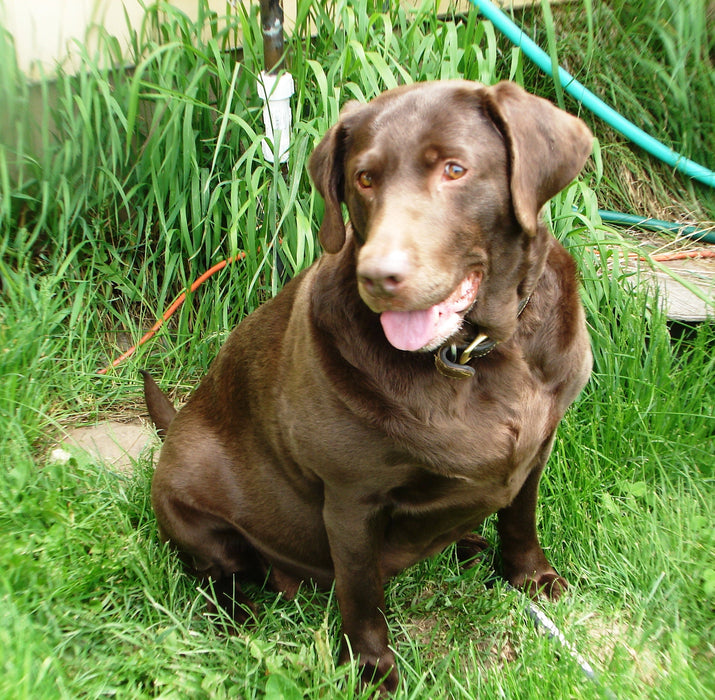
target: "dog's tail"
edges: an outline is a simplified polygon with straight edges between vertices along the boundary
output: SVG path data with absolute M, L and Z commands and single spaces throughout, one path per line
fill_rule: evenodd
M 161 439 L 164 439 L 169 426 L 177 412 L 170 400 L 160 389 L 148 372 L 140 369 L 144 382 L 144 392 L 147 409 Z

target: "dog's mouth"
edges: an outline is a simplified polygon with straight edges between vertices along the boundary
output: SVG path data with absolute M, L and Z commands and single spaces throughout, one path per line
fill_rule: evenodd
M 430 351 L 435 349 L 452 336 L 461 328 L 464 316 L 474 303 L 482 276 L 478 273 L 472 273 L 461 281 L 454 291 L 443 301 L 426 309 L 410 311 L 385 311 L 379 316 L 387 340 L 397 349 L 408 351 Z

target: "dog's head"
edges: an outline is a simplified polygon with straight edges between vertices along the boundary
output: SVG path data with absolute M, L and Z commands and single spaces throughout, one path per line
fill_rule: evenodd
M 387 339 L 402 350 L 433 350 L 458 332 L 465 317 L 497 342 L 508 339 L 514 331 L 520 298 L 530 292 L 544 262 L 547 235 L 539 215 L 544 204 L 574 179 L 591 151 L 592 135 L 581 120 L 507 82 L 490 87 L 466 81 L 445 81 L 404 86 L 384 93 L 367 104 L 349 103 L 313 153 L 309 166 L 311 177 L 325 201 L 325 215 L 318 235 L 327 253 L 336 253 L 344 246 L 347 235 L 340 204 L 347 204 L 357 255 L 358 290 L 367 307 L 379 314 Z

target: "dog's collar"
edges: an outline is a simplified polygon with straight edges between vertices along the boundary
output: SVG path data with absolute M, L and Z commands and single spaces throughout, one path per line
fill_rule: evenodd
M 490 340 L 486 334 L 478 332 L 471 342 L 465 345 L 445 344 L 435 353 L 435 364 L 438 371 L 443 375 L 449 378 L 470 378 L 475 375 L 475 369 L 468 364 L 472 360 L 485 356 L 497 345 L 497 341 Z M 528 295 L 519 304 L 517 318 L 520 316 L 532 296 Z

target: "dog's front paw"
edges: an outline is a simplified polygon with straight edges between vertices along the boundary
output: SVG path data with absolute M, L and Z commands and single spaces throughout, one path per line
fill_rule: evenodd
M 535 572 L 529 575 L 522 575 L 509 580 L 514 587 L 519 588 L 527 595 L 533 599 L 543 596 L 553 601 L 558 600 L 568 587 L 567 581 L 552 569 L 541 572 Z
M 255 622 L 257 615 L 256 605 L 246 596 L 232 576 L 227 576 L 209 582 L 209 592 L 213 592 L 214 596 L 207 599 L 207 609 L 209 616 L 216 619 L 227 634 L 232 635 L 238 634 L 242 626 L 249 626 Z
M 397 689 L 399 677 L 394 661 L 394 658 L 390 652 L 389 659 L 383 656 L 375 661 L 359 661 L 360 670 L 363 684 L 370 685 L 380 681 L 378 688 L 381 694 L 392 693 Z
M 356 658 L 362 685 L 367 686 L 377 685 L 377 689 L 381 694 L 392 693 L 398 688 L 399 677 L 395 663 L 394 654 L 388 649 L 379 654 L 365 652 L 358 654 L 351 652 L 348 646 L 344 645 L 341 651 L 339 663 L 349 663 L 352 658 Z

